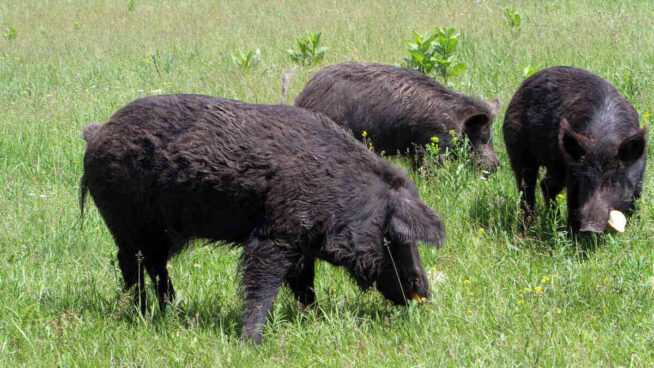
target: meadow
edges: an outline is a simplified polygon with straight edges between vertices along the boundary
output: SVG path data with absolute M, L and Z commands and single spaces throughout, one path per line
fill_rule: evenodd
M 592 70 L 616 86 L 638 109 L 653 141 L 654 97 L 654 4 L 651 0 L 615 1 L 594 0 L 520 1 L 469 0 L 177 1 L 147 0 L 38 0 L 25 2 L 0 0 L 0 213 L 0 366 L 160 367 L 165 366 L 511 366 L 530 367 L 597 366 L 654 367 L 654 181 L 651 147 L 639 211 L 629 220 L 626 233 L 573 241 L 566 227 L 564 198 L 555 214 L 545 211 L 539 192 L 536 224 L 527 231 L 521 231 L 517 193 L 501 132 L 504 111 L 526 70 L 568 64 Z M 457 56 L 468 68 L 451 83 L 454 89 L 486 99 L 498 97 L 502 104 L 494 125 L 496 150 L 504 166 L 488 178 L 461 159 L 430 166 L 412 174 L 424 201 L 437 210 L 446 223 L 448 238 L 443 249 L 420 247 L 423 264 L 439 281 L 432 284 L 432 303 L 396 308 L 372 290 L 362 294 L 343 270 L 318 262 L 316 283 L 319 311 L 301 311 L 286 288 L 280 293 L 264 331 L 264 344 L 256 347 L 239 341 L 243 303 L 237 273 L 239 249 L 196 243 L 171 260 L 169 266 L 179 299 L 163 315 L 153 302 L 143 317 L 127 300 L 115 259 L 117 248 L 91 200 L 81 228 L 78 200 L 84 145 L 80 130 L 89 123 L 106 121 L 113 112 L 138 97 L 166 93 L 200 93 L 257 103 L 278 104 L 282 73 L 293 66 L 287 53 L 307 31 L 322 32 L 322 45 L 328 48 L 321 64 L 300 67 L 292 78 L 288 94 L 291 101 L 320 67 L 344 61 L 370 61 L 400 65 L 406 57 L 404 39 L 411 39 L 411 31 L 432 32 L 437 27 L 455 27 L 460 34 Z M 233 63 L 231 55 L 260 48 L 262 61 L 248 72 Z M 520 27 L 510 26 L 504 16 L 507 5 L 522 14 Z M 398 159 L 392 164 L 408 166 Z

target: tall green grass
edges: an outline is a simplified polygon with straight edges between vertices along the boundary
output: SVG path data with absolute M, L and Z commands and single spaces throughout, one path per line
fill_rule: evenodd
M 536 225 L 524 232 L 520 230 L 517 193 L 501 135 L 502 112 L 495 122 L 496 147 L 504 167 L 484 181 L 480 173 L 456 160 L 432 171 L 412 174 L 425 201 L 442 215 L 449 235 L 444 249 L 421 248 L 425 268 L 445 274 L 445 282 L 432 284 L 433 304 L 394 308 L 375 292 L 360 293 L 344 272 L 320 262 L 316 284 L 321 313 L 300 311 L 287 289 L 280 294 L 268 321 L 261 348 L 239 342 L 241 303 L 236 272 L 238 249 L 194 245 L 171 261 L 171 274 L 179 295 L 177 306 L 162 315 L 152 304 L 150 313 L 141 317 L 123 296 L 113 242 L 96 209 L 90 205 L 81 231 L 77 198 L 84 146 L 80 130 L 89 123 L 105 121 L 114 111 L 136 98 L 157 93 L 201 93 L 258 103 L 277 103 L 283 71 L 291 67 L 287 52 L 306 31 L 322 32 L 322 44 L 328 48 L 322 64 L 298 69 L 288 92 L 292 99 L 320 66 L 346 61 L 372 61 L 399 65 L 405 57 L 403 40 L 413 31 L 430 32 L 437 26 L 454 27 L 461 32 L 458 53 L 469 68 L 455 81 L 456 89 L 485 98 L 499 97 L 505 107 L 522 80 L 523 68 L 568 64 L 590 69 L 614 84 L 643 112 L 654 111 L 654 4 L 648 0 L 624 2 L 598 0 L 535 2 L 469 0 L 453 1 L 189 1 L 82 1 L 46 0 L 29 2 L 0 1 L 0 34 L 13 27 L 17 36 L 0 38 L 0 301 L 0 366 L 535 366 L 654 366 L 654 271 L 652 169 L 647 168 L 645 189 L 638 214 L 629 221 L 627 233 L 576 243 L 566 233 L 564 204 L 558 216 L 544 210 L 539 197 Z M 231 57 L 238 50 L 261 49 L 261 63 L 248 73 L 233 64 Z M 506 5 L 515 8 L 523 17 L 519 29 L 508 27 L 503 18 Z

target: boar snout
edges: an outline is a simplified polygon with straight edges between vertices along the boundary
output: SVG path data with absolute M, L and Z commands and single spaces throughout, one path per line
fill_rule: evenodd
M 500 163 L 499 159 L 495 153 L 492 149 L 486 149 L 482 150 L 477 154 L 476 163 L 479 168 L 483 170 L 486 170 L 492 173 L 501 167 L 501 163 Z
M 588 199 L 582 206 L 579 212 L 579 232 L 584 233 L 601 234 L 605 231 L 609 218 L 609 209 L 607 203 L 603 200 L 597 191 L 593 196 Z

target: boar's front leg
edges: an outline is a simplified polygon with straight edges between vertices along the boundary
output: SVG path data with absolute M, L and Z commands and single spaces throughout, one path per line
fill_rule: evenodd
M 547 174 L 541 182 L 541 187 L 545 201 L 546 201 L 546 205 L 551 206 L 555 200 L 557 195 L 562 191 L 565 185 L 565 173 L 547 167 Z
M 267 316 L 287 274 L 297 257 L 292 257 L 289 244 L 282 241 L 266 239 L 253 235 L 246 244 L 242 258 L 243 278 L 242 282 L 246 300 L 246 309 L 242 331 L 242 340 L 250 339 L 257 344 L 262 343 L 262 331 Z
M 303 260 L 290 270 L 286 277 L 286 282 L 294 294 L 295 298 L 301 305 L 303 307 L 315 306 L 316 298 L 314 286 L 315 270 L 315 257 L 305 256 Z
M 521 208 L 523 216 L 523 220 L 526 225 L 530 224 L 532 220 L 535 202 L 535 190 L 538 172 L 538 167 L 524 166 L 516 170 L 516 179 L 519 190 L 522 195 Z

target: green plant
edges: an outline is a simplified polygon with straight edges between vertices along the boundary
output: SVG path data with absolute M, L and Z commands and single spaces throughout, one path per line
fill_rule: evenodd
M 641 95 L 641 88 L 647 78 L 634 77 L 634 71 L 630 69 L 622 75 L 616 74 L 617 86 L 621 93 L 628 99 L 633 99 L 637 96 Z
M 135 0 L 129 0 L 127 6 L 128 12 L 134 12 L 135 10 Z
M 407 46 L 406 52 L 409 54 L 409 58 L 405 59 L 405 66 L 422 72 L 429 75 L 433 72 L 441 77 L 445 84 L 449 85 L 450 80 L 459 76 L 466 68 L 466 64 L 458 62 L 457 57 L 455 54 L 460 34 L 456 32 L 453 27 L 447 28 L 437 27 L 435 33 L 429 35 L 421 36 L 416 32 L 412 30 L 414 41 L 404 41 Z
M 505 21 L 508 26 L 514 28 L 519 28 L 521 24 L 521 16 L 519 12 L 514 8 L 508 7 L 505 8 L 504 17 Z
M 294 64 L 301 65 L 310 65 L 318 63 L 323 60 L 327 47 L 320 47 L 321 32 L 315 33 L 307 32 L 307 38 L 303 39 L 296 39 L 299 50 L 288 50 L 289 58 Z
M 523 78 L 527 78 L 539 71 L 542 69 L 539 67 L 535 67 L 530 64 L 525 67 L 524 67 L 522 75 Z
M 17 35 L 17 33 L 14 27 L 12 26 L 8 27 L 3 35 L 3 36 L 5 39 L 10 40 L 16 39 Z
M 235 64 L 245 70 L 250 70 L 256 67 L 259 63 L 261 58 L 261 54 L 260 49 L 257 48 L 256 50 L 250 50 L 246 55 L 239 51 L 237 55 L 232 55 L 232 59 Z

